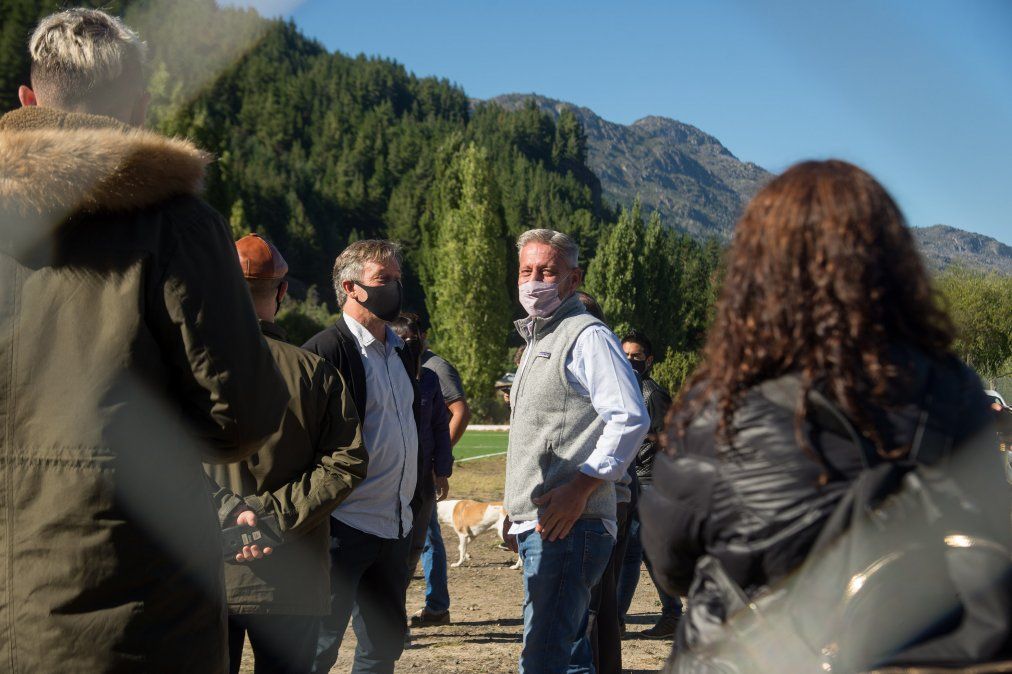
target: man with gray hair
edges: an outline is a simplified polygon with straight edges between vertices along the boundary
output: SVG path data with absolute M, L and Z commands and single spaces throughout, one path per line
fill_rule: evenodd
M 519 236 L 519 300 L 529 316 L 515 323 L 527 345 L 510 393 L 511 416 L 506 471 L 504 506 L 512 522 L 509 533 L 516 535 L 524 568 L 524 633 L 520 673 L 594 672 L 590 643 L 585 637 L 591 592 L 605 570 L 617 535 L 615 482 L 624 476 L 648 428 L 649 418 L 634 374 L 614 333 L 600 320 L 590 315 L 575 292 L 583 280 L 576 243 L 568 235 L 552 230 L 536 228 Z
M 144 49 L 137 35 L 117 19 L 97 10 L 75 9 L 44 18 L 30 39 L 31 83 L 18 90 L 24 107 L 0 117 L 0 343 L 0 516 L 6 524 L 0 537 L 0 669 L 15 673 L 67 671 L 167 672 L 225 672 L 226 662 L 221 533 L 200 464 L 242 460 L 279 426 L 289 395 L 261 334 L 225 220 L 197 196 L 208 157 L 190 144 L 128 126 L 142 122 L 147 99 L 141 74 Z
M 369 466 L 366 478 L 331 515 L 331 611 L 322 622 L 313 672 L 324 674 L 333 666 L 354 607 L 358 609 L 353 625 L 358 642 L 352 672 L 392 672 L 403 650 L 407 627 L 405 604 L 414 509 L 421 503 L 418 423 L 420 409 L 415 377 L 417 364 L 411 361 L 403 342 L 387 324 L 400 315 L 402 294 L 400 248 L 387 240 L 367 240 L 352 243 L 336 259 L 333 272 L 334 288 L 343 315 L 334 324 L 307 341 L 304 348 L 323 357 L 337 368 L 350 388 L 359 415 Z

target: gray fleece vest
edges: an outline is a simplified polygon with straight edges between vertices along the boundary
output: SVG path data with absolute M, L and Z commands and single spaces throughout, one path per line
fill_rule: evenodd
M 566 300 L 551 317 L 533 319 L 533 335 L 526 328 L 527 319 L 516 322 L 517 329 L 527 341 L 525 355 L 510 392 L 511 416 L 507 458 L 504 506 L 512 521 L 529 521 L 539 518 L 539 508 L 531 500 L 571 479 L 590 455 L 603 431 L 604 423 L 592 406 L 588 396 L 579 394 L 569 383 L 566 376 L 566 361 L 579 335 L 590 326 L 604 324 L 589 314 L 574 295 Z M 605 481 L 589 498 L 583 517 L 616 520 L 616 501 L 614 485 Z

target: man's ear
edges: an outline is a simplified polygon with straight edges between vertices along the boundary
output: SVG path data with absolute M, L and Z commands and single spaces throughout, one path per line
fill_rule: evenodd
M 645 361 L 648 368 L 652 366 L 654 362 L 654 358 L 652 355 L 646 357 Z
M 358 298 L 354 296 L 357 294 L 357 287 L 354 281 L 349 280 L 345 280 L 341 282 L 342 288 L 347 296 L 350 298 L 354 298 L 358 302 Z
M 277 300 L 279 303 L 282 301 L 286 294 L 289 286 L 287 281 L 283 280 L 280 284 L 277 291 Z
M 34 91 L 29 86 L 21 85 L 18 90 L 18 97 L 20 102 L 23 107 L 28 107 L 37 106 L 38 102 Z

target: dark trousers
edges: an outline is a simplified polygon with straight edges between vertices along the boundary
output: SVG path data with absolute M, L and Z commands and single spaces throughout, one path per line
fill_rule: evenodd
M 631 512 L 627 546 L 624 560 L 618 574 L 618 598 L 620 620 L 625 621 L 639 581 L 641 564 L 645 564 L 659 597 L 662 609 L 660 618 L 681 617 L 682 608 L 680 598 L 668 595 L 656 582 L 653 569 L 649 559 L 645 556 L 640 535 L 640 522 L 638 509 L 634 508 Z M 653 487 L 649 484 L 640 484 L 640 490 L 645 494 Z
M 306 674 L 311 671 L 315 654 L 320 620 L 318 616 L 260 615 L 229 615 L 228 623 L 229 672 L 233 674 L 239 673 L 245 636 L 249 637 L 255 660 L 254 674 Z
M 430 472 L 421 489 L 422 498 L 416 503 L 412 503 L 413 522 L 409 555 L 407 582 L 409 583 L 415 571 L 426 544 L 429 525 L 436 502 L 436 498 L 434 481 Z
M 593 654 L 593 660 L 596 674 L 622 674 L 621 641 L 621 628 L 617 594 L 617 584 L 626 551 L 630 521 L 628 504 L 618 504 L 617 513 L 618 534 L 615 546 L 600 582 L 593 591 L 590 609 L 592 618 L 589 622 L 589 636 Z
M 385 539 L 362 532 L 331 518 L 331 613 L 322 619 L 313 672 L 319 674 L 327 674 L 335 662 L 353 609 L 357 612 L 353 626 L 358 641 L 352 671 L 357 674 L 376 673 L 389 674 L 402 653 L 407 626 L 405 603 L 406 596 L 410 535 L 397 539 Z

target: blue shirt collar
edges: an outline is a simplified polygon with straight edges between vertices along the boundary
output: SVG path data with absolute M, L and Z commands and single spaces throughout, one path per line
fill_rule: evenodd
M 361 346 L 367 348 L 377 341 L 374 335 L 357 321 L 347 314 L 342 314 L 343 318 L 354 336 Z M 404 344 L 403 340 L 394 333 L 388 324 L 385 325 L 386 341 L 386 349 L 387 353 L 394 349 L 402 348 Z

